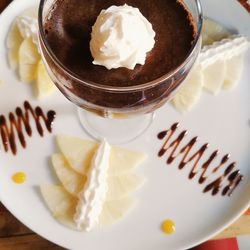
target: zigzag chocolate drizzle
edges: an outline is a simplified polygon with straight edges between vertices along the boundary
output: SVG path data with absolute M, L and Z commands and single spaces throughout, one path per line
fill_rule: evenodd
M 164 143 L 158 153 L 159 158 L 165 155 L 170 151 L 167 157 L 166 163 L 169 164 L 173 163 L 176 159 L 182 155 L 182 158 L 179 163 L 178 167 L 180 170 L 184 168 L 189 163 L 193 162 L 193 165 L 189 174 L 189 179 L 193 179 L 201 170 L 201 173 L 198 180 L 199 184 L 205 184 L 208 180 L 207 171 L 214 161 L 218 156 L 219 152 L 220 151 L 216 150 L 202 163 L 209 145 L 208 143 L 203 144 L 198 150 L 193 153 L 191 151 L 198 139 L 198 137 L 193 137 L 186 145 L 182 146 L 181 145 L 187 133 L 186 129 L 178 134 L 176 138 L 171 141 L 172 138 L 175 134 L 178 128 L 179 123 L 174 123 L 168 130 L 160 132 L 158 135 L 158 139 L 162 140 L 165 139 Z M 203 190 L 204 193 L 211 191 L 212 195 L 217 195 L 220 191 L 223 196 L 227 195 L 230 196 L 238 185 L 239 185 L 243 178 L 240 172 L 240 170 L 236 169 L 236 164 L 237 163 L 233 162 L 228 165 L 226 165 L 231 155 L 227 154 L 222 157 L 222 158 L 219 164 L 212 169 L 211 175 L 216 173 L 220 169 L 225 167 L 223 174 L 219 177 L 218 177 L 213 181 L 207 184 Z M 229 182 L 225 186 L 225 181 Z
M 56 115 L 55 111 L 51 110 L 47 112 L 47 116 L 46 117 L 42 109 L 38 105 L 34 110 L 28 101 L 25 101 L 23 107 L 24 105 L 24 111 L 19 107 L 16 108 L 15 113 L 10 111 L 8 118 L 10 119 L 6 119 L 5 115 L 0 115 L 0 133 L 3 147 L 5 152 L 9 152 L 9 147 L 11 151 L 15 156 L 17 152 L 17 148 L 16 139 L 18 138 L 22 147 L 26 148 L 25 132 L 30 138 L 32 135 L 32 129 L 30 123 L 30 116 L 34 119 L 36 126 L 38 132 L 41 137 L 43 137 L 44 131 L 41 121 L 43 121 L 47 129 L 50 133 L 52 130 L 52 125 Z

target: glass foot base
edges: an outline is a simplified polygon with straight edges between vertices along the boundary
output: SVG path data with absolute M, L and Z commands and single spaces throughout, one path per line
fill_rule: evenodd
M 84 129 L 87 133 L 89 135 L 93 138 L 97 140 L 101 140 L 105 137 L 110 144 L 121 144 L 129 142 L 135 139 L 144 133 L 148 129 L 152 122 L 154 117 L 153 113 L 142 115 L 137 116 L 132 118 L 122 119 L 104 118 L 96 115 L 81 108 L 77 108 L 78 116 L 81 124 Z

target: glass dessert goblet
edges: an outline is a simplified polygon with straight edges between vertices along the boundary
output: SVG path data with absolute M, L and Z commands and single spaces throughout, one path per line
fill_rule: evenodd
M 126 86 L 102 84 L 97 81 L 95 82 L 83 79 L 69 69 L 58 59 L 50 45 L 46 39 L 46 29 L 44 28 L 45 22 L 49 15 L 55 1 L 51 0 L 41 0 L 39 8 L 39 44 L 44 63 L 52 80 L 65 97 L 75 104 L 78 108 L 78 115 L 82 125 L 87 133 L 96 139 L 100 139 L 104 137 L 111 143 L 120 143 L 127 142 L 139 136 L 148 128 L 152 121 L 154 111 L 170 100 L 184 81 L 193 66 L 200 51 L 201 43 L 202 13 L 200 2 L 199 0 L 188 0 L 182 1 L 185 5 L 192 17 L 196 31 L 192 46 L 190 50 L 180 65 L 155 80 L 140 84 Z

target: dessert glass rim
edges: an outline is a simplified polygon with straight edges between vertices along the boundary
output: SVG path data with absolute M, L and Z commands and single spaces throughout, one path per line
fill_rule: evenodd
M 65 66 L 63 64 L 57 57 L 53 52 L 46 38 L 46 35 L 43 26 L 43 13 L 44 5 L 47 0 L 40 0 L 38 12 L 38 22 L 39 42 L 42 42 L 44 46 L 54 63 L 58 66 L 68 75 L 73 79 L 85 85 L 95 89 L 110 91 L 115 92 L 139 91 L 145 90 L 153 87 L 161 83 L 167 79 L 170 78 L 178 72 L 182 68 L 183 68 L 192 56 L 199 41 L 201 35 L 203 22 L 203 14 L 200 0 L 194 0 L 196 4 L 198 12 L 198 16 L 197 31 L 192 46 L 184 60 L 180 65 L 168 72 L 162 76 L 152 81 L 132 86 L 117 86 L 105 85 L 84 79 L 80 79 L 77 75 Z

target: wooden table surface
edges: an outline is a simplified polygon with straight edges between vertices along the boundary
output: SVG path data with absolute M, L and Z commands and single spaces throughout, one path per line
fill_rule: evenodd
M 61 250 L 64 249 L 44 239 L 33 232 L 21 223 L 0 203 L 0 250 L 44 250 L 42 249 L 50 250 Z M 12 0 L 0 0 L 0 14 L 4 9 Z M 249 225 L 249 217 L 246 225 Z M 250 229 L 246 228 L 246 233 Z M 237 229 L 239 226 L 236 221 Z M 240 2 L 245 2 L 244 0 Z M 233 229 L 233 226 L 230 228 Z M 242 221 L 240 224 L 242 225 Z
M 0 250 L 44 250 L 42 249 L 51 250 L 61 250 L 64 248 L 59 247 L 52 243 L 46 240 L 34 233 L 29 229 L 21 223 L 0 203 Z

